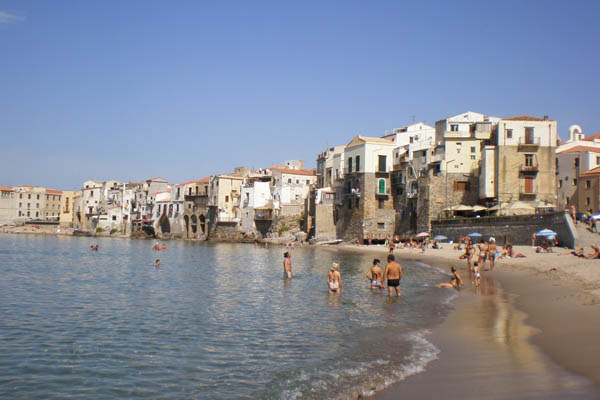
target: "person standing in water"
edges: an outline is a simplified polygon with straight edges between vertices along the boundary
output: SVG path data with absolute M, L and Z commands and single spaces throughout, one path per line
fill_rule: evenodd
M 329 293 L 343 292 L 343 285 L 341 279 L 341 274 L 339 271 L 339 264 L 334 262 L 328 275 L 327 281 Z
M 285 252 L 284 255 L 284 264 L 283 262 L 284 270 L 284 277 L 287 279 L 291 279 L 293 276 L 292 272 L 291 253 L 289 252 Z
M 495 265 L 495 261 L 497 254 L 497 248 L 495 240 L 492 236 L 489 240 L 488 249 L 488 254 L 490 265 L 490 270 L 493 270 Z
M 373 265 L 369 271 L 366 276 L 370 281 L 370 285 L 372 289 L 383 289 L 383 271 L 380 267 L 380 259 L 373 259 Z
M 393 296 L 394 289 L 397 297 L 401 295 L 401 290 L 399 286 L 403 273 L 402 267 L 399 263 L 395 262 L 395 258 L 393 254 L 389 254 L 387 260 L 388 262 L 384 271 L 382 280 L 384 281 L 387 279 L 388 292 L 389 296 Z
M 160 263 L 160 259 L 156 259 L 155 262 L 155 267 L 158 267 L 156 268 L 160 267 L 161 261 Z

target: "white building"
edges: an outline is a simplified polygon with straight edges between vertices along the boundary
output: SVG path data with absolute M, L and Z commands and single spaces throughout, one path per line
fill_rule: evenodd
M 304 202 L 309 195 L 311 187 L 316 184 L 316 175 L 314 171 L 298 169 L 290 169 L 279 167 L 271 167 L 272 174 L 273 178 L 272 182 L 273 200 L 275 208 L 279 210 L 280 215 L 301 215 L 304 211 Z

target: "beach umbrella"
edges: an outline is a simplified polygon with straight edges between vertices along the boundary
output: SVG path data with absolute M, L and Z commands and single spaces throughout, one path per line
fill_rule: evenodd
M 429 236 L 430 235 L 426 232 L 422 232 L 418 234 L 415 236 L 420 238 Z
M 438 235 L 433 238 L 435 240 L 444 240 L 449 239 L 444 235 Z
M 480 237 L 483 235 L 477 232 L 473 232 L 471 233 L 470 233 L 466 236 L 473 237 Z
M 487 208 L 483 206 L 479 205 L 475 205 L 473 208 L 473 211 L 475 212 L 484 211 L 482 210 L 487 210 Z
M 536 236 L 555 236 L 556 234 L 557 233 L 549 229 L 544 229 L 537 232 L 536 231 Z

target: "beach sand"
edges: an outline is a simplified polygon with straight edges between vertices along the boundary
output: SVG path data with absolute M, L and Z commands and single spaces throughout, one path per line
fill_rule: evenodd
M 420 250 L 402 249 L 394 251 L 397 260 L 412 260 L 447 269 L 452 265 L 457 266 L 466 285 L 455 305 L 455 311 L 439 326 L 433 329 L 429 339 L 440 348 L 439 358 L 428 365 L 425 372 L 410 377 L 376 394 L 374 399 L 423 398 L 500 399 L 510 398 L 527 399 L 600 399 L 600 316 L 600 260 L 589 260 L 573 257 L 568 249 L 554 249 L 555 253 L 539 254 L 531 247 L 515 245 L 515 253 L 525 254 L 525 258 L 496 260 L 496 269 L 484 271 L 481 288 L 475 288 L 470 280 L 466 261 L 457 259 L 462 252 L 452 249 L 452 244 L 443 244 L 440 250 L 428 249 L 424 254 Z M 338 250 L 374 253 L 381 257 L 387 253 L 382 246 L 343 246 Z

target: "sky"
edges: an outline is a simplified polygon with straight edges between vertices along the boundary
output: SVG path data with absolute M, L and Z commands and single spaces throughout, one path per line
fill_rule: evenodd
M 9 186 L 28 184 L 60 189 L 77 189 L 88 179 L 140 181 L 159 175 L 174 183 L 232 171 L 235 166 L 261 168 L 293 159 L 303 159 L 307 168 L 315 167 L 317 154 L 334 145 L 347 144 L 356 134 L 379 137 L 386 131 L 418 121 L 429 123 L 469 110 L 500 117 L 520 115 L 547 116 L 558 121 L 560 137 L 567 138 L 569 125 L 580 124 L 587 135 L 600 132 L 598 105 L 600 58 L 600 1 L 403 1 L 95 1 L 0 1 L 0 185 Z

